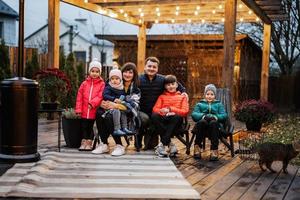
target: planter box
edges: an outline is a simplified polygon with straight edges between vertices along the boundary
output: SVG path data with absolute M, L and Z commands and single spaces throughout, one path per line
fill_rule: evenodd
M 81 125 L 81 119 L 67 119 L 63 117 L 62 120 L 62 124 L 63 132 L 65 140 L 67 147 L 72 148 L 79 148 L 81 141 L 82 136 Z

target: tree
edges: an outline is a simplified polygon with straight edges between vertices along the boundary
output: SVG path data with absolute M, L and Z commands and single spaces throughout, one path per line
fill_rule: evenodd
M 59 54 L 59 63 L 60 67 L 59 65 L 60 70 L 64 70 L 64 69 L 66 62 L 66 58 L 64 52 L 65 51 L 61 48 L 60 47 Z
M 272 23 L 271 38 L 271 59 L 276 62 L 276 64 L 279 68 L 282 75 L 292 74 L 295 70 L 293 69 L 297 66 L 295 64 L 300 57 L 300 0 L 282 0 L 282 6 L 285 12 L 288 16 L 289 20 L 285 21 L 281 21 Z M 173 26 L 174 33 L 188 33 L 193 34 L 198 33 L 222 33 L 223 35 L 224 29 L 223 24 L 196 24 L 198 25 L 194 24 L 190 25 Z M 238 23 L 236 30 L 239 33 L 248 34 L 258 45 L 262 47 L 263 41 L 263 23 Z
M 271 52 L 271 56 L 272 60 L 276 61 L 282 75 L 289 75 L 294 72 L 295 64 L 300 57 L 300 0 L 282 0 L 282 6 L 285 12 L 288 16 L 288 20 L 284 21 L 276 22 L 272 23 L 271 38 L 272 45 Z M 249 34 L 251 38 L 255 41 L 260 45 L 262 44 L 263 23 L 252 23 L 254 28 L 250 29 L 238 29 L 238 32 Z
M 83 82 L 85 79 L 85 73 L 84 64 L 83 62 L 79 62 L 76 67 L 77 69 L 78 80 L 79 84 Z
M 75 65 L 75 58 L 73 53 L 70 53 L 68 56 L 63 70 L 67 76 L 70 80 L 71 84 L 71 90 L 68 95 L 62 102 L 62 106 L 65 107 L 74 107 L 78 88 L 78 80 L 77 71 Z
M 33 51 L 33 54 L 31 60 L 27 61 L 26 63 L 25 72 L 25 76 L 26 78 L 30 78 L 30 80 L 33 76 L 39 69 L 38 56 L 36 51 Z
M 4 40 L 2 40 L 0 46 L 0 77 L 0 81 L 4 80 L 3 79 L 11 77 L 11 73 L 9 60 L 9 56 L 8 47 L 5 46 L 5 44 Z

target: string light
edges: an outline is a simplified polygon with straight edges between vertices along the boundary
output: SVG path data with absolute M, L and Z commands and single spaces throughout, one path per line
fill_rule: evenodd
M 214 14 L 217 12 L 214 10 L 211 12 Z
M 121 9 L 119 10 L 122 15 L 124 12 L 124 11 L 125 10 Z
M 200 6 L 197 6 L 196 9 L 199 10 L 200 10 Z
M 171 22 L 174 23 L 175 23 L 175 19 L 171 19 Z
M 159 12 L 160 9 L 158 8 L 160 7 L 156 7 L 156 12 Z
M 126 13 L 124 13 L 124 17 L 128 17 L 128 14 Z
M 176 6 L 176 10 L 179 11 L 180 9 L 180 7 L 178 6 Z
M 250 16 L 252 14 L 252 10 L 249 10 L 248 13 Z
M 142 12 L 142 8 L 140 8 L 137 10 L 141 13 Z
M 225 22 L 225 19 L 223 18 L 220 20 L 223 22 Z
M 161 15 L 158 11 L 157 16 L 159 17 Z
M 239 8 L 242 8 L 244 6 L 241 4 L 239 4 Z
M 140 17 L 144 17 L 144 13 L 140 13 Z
M 194 14 L 197 15 L 199 14 L 198 11 L 195 11 Z
M 205 20 L 203 19 L 200 21 L 203 23 L 205 23 Z
M 245 20 L 242 18 L 240 18 L 240 22 L 243 22 Z
M 88 0 L 84 0 L 84 3 L 88 3 Z
M 189 22 L 187 23 L 191 23 L 192 20 L 190 19 L 186 20 Z
M 139 19 L 139 23 L 141 24 L 142 23 L 142 19 Z
M 175 13 L 178 17 L 179 13 L 177 10 Z
M 220 9 L 224 8 L 223 7 L 220 3 L 219 8 Z
M 260 20 L 257 16 L 256 21 L 257 22 L 261 21 Z
M 155 23 L 158 24 L 159 22 L 158 18 L 157 20 L 156 18 Z

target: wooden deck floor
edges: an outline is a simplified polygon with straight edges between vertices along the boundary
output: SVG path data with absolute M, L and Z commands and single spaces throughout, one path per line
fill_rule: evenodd
M 173 161 L 182 174 L 193 187 L 196 190 L 201 194 L 201 199 L 222 199 L 226 200 L 243 199 L 249 199 L 253 200 L 258 199 L 282 199 L 293 200 L 300 199 L 300 171 L 299 167 L 293 166 L 288 167 L 289 174 L 285 174 L 281 172 L 281 163 L 275 162 L 272 167 L 279 172 L 274 174 L 267 172 L 261 172 L 256 161 L 243 160 L 238 157 L 240 156 L 231 157 L 229 152 L 220 145 L 220 160 L 216 162 L 208 162 L 209 152 L 208 150 L 203 153 L 203 160 L 196 160 L 190 155 L 186 155 L 184 147 L 178 140 L 174 140 L 180 151 L 176 158 L 172 158 Z M 57 148 L 57 122 L 53 121 L 39 120 L 39 148 L 45 149 L 44 148 L 56 150 Z M 127 149 L 128 154 L 134 153 L 134 148 L 132 144 Z M 208 144 L 206 148 L 210 148 Z

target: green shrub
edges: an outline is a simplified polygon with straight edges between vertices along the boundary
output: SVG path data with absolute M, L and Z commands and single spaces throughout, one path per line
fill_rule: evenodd
M 5 46 L 5 44 L 4 40 L 1 40 L 0 49 L 0 81 L 2 81 L 4 79 L 9 78 L 11 77 L 11 73 L 9 60 L 9 56 L 8 47 Z
M 32 56 L 31 60 L 26 62 L 25 73 L 25 77 L 31 79 L 32 79 L 34 75 L 39 69 L 38 56 L 36 51 L 34 51 Z

